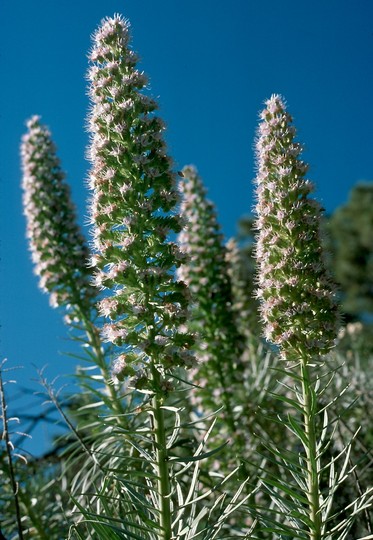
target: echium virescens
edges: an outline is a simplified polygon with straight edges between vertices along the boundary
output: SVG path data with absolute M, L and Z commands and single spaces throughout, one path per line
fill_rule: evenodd
M 136 67 L 137 56 L 129 46 L 129 23 L 118 15 L 104 20 L 93 37 L 93 46 L 90 56 L 91 65 L 88 75 L 92 108 L 89 118 L 91 137 L 89 156 L 92 166 L 88 183 L 93 193 L 90 211 L 93 230 L 95 253 L 92 258 L 97 286 L 106 290 L 107 295 L 99 304 L 100 313 L 112 320 L 103 327 L 103 336 L 122 349 L 113 366 L 113 374 L 120 379 L 134 375 L 137 387 L 143 385 L 156 391 L 169 370 L 175 366 L 189 367 L 195 361 L 190 349 L 193 339 L 181 329 L 187 317 L 188 290 L 185 284 L 174 279 L 174 270 L 184 260 L 184 255 L 175 243 L 168 240 L 169 233 L 178 233 L 182 227 L 182 220 L 176 212 L 179 197 L 175 177 L 163 138 L 164 124 L 154 113 L 157 103 L 146 94 L 147 78 Z
M 257 324 L 256 318 L 257 308 L 255 301 L 251 293 L 247 291 L 248 280 L 244 274 L 244 262 L 240 248 L 237 241 L 231 237 L 225 245 L 226 253 L 227 272 L 231 283 L 232 295 L 232 309 L 235 315 L 235 320 L 240 334 L 246 338 L 246 343 L 249 347 L 258 341 L 253 331 Z
M 286 369 L 288 392 L 285 402 L 290 409 L 282 419 L 283 423 L 298 439 L 303 449 L 295 459 L 288 457 L 280 460 L 281 467 L 287 464 L 295 481 L 278 482 L 278 500 L 281 508 L 287 508 L 284 497 L 289 496 L 290 504 L 296 504 L 298 518 L 289 525 L 290 529 L 286 536 L 293 536 L 295 527 L 297 534 L 302 533 L 312 540 L 322 540 L 331 504 L 326 504 L 321 489 L 321 472 L 333 465 L 323 463 L 326 426 L 322 438 L 319 433 L 319 398 L 321 385 L 323 356 L 331 349 L 336 338 L 338 319 L 333 285 L 324 266 L 320 236 L 320 221 L 321 209 L 318 203 L 308 195 L 314 190 L 311 182 L 304 177 L 308 166 L 300 159 L 301 145 L 295 141 L 295 128 L 280 96 L 274 95 L 264 104 L 256 147 L 258 164 L 257 185 L 256 226 L 258 230 L 256 253 L 258 264 L 258 296 L 260 300 L 266 338 L 280 348 L 282 358 L 288 361 Z M 273 454 L 281 457 L 281 450 L 276 447 Z
M 178 277 L 184 280 L 190 287 L 194 302 L 192 322 L 193 327 L 202 337 L 197 345 L 199 358 L 201 362 L 196 369 L 195 381 L 201 388 L 200 393 L 206 387 L 204 394 L 204 403 L 208 402 L 215 408 L 222 399 L 226 409 L 225 414 L 231 428 L 234 428 L 233 411 L 233 397 L 236 385 L 242 381 L 242 365 L 240 360 L 244 339 L 237 329 L 232 303 L 232 293 L 226 258 L 226 251 L 213 203 L 206 198 L 206 190 L 194 166 L 187 166 L 182 170 L 183 178 L 180 182 L 180 189 L 182 193 L 182 212 L 188 224 L 185 230 L 181 232 L 178 239 L 181 245 L 186 251 L 189 257 L 188 262 L 178 269 Z M 210 391 L 213 384 L 214 390 Z
M 264 325 L 266 338 L 280 347 L 283 357 L 290 360 L 299 360 L 300 356 L 317 357 L 328 352 L 335 340 L 338 320 L 333 284 L 325 268 L 320 238 L 320 223 L 321 209 L 317 201 L 308 196 L 314 190 L 312 182 L 304 178 L 308 167 L 299 157 L 302 149 L 300 144 L 294 141 L 295 133 L 291 117 L 287 112 L 281 97 L 274 95 L 266 102 L 266 107 L 262 113 L 256 147 L 258 166 L 258 173 L 255 181 L 257 185 L 256 226 L 258 231 L 256 253 L 258 264 L 258 287 L 257 294 L 261 303 L 261 314 Z
M 66 310 L 65 321 L 75 328 L 84 329 L 84 335 L 80 338 L 89 348 L 84 350 L 88 352 L 90 360 L 94 360 L 99 368 L 105 382 L 113 407 L 122 413 L 114 385 L 109 384 L 111 378 L 105 358 L 105 352 L 97 329 L 93 322 L 97 317 L 96 305 L 98 292 L 92 283 L 92 271 L 89 267 L 90 252 L 77 222 L 75 208 L 71 199 L 69 187 L 65 180 L 49 130 L 41 124 L 38 116 L 34 116 L 27 123 L 28 131 L 23 138 L 21 148 L 23 175 L 23 194 L 24 211 L 27 221 L 27 233 L 36 273 L 39 277 L 39 283 L 42 290 L 50 294 L 50 302 L 53 307 L 61 306 Z
M 41 124 L 39 116 L 34 116 L 27 122 L 28 132 L 22 137 L 21 151 L 23 178 L 22 182 L 24 211 L 27 222 L 27 235 L 36 273 L 39 277 L 40 288 L 50 294 L 50 303 L 52 307 L 63 306 L 67 309 L 67 321 L 80 319 L 82 310 L 85 316 L 89 316 L 96 293 L 90 282 L 90 272 L 87 266 L 89 257 L 88 248 L 77 223 L 75 208 L 71 200 L 69 187 L 66 182 L 49 130 Z

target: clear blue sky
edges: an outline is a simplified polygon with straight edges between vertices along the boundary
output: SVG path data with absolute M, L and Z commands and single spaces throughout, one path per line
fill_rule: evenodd
M 318 186 L 317 195 L 326 209 L 331 211 L 346 200 L 349 191 L 356 181 L 373 179 L 373 2 L 369 0 L 107 0 L 18 0 L 0 3 L 0 66 L 1 70 L 0 153 L 0 218 L 1 236 L 0 291 L 1 355 L 9 358 L 9 364 L 26 366 L 16 377 L 25 385 L 36 374 L 32 364 L 40 367 L 47 363 L 49 377 L 74 371 L 74 363 L 57 352 L 71 349 L 59 312 L 50 310 L 47 297 L 39 292 L 27 249 L 21 205 L 19 146 L 25 119 L 37 113 L 51 129 L 83 223 L 86 212 L 86 191 L 84 183 L 88 167 L 84 155 L 88 137 L 84 129 L 88 105 L 85 76 L 91 34 L 104 16 L 120 13 L 131 20 L 134 48 L 142 57 L 142 66 L 150 78 L 153 95 L 159 97 L 161 115 L 168 125 L 167 137 L 171 154 L 178 168 L 193 162 L 198 168 L 218 209 L 220 221 L 226 236 L 235 235 L 237 219 L 250 211 L 253 204 L 251 181 L 254 175 L 253 144 L 259 111 L 264 100 L 276 92 L 285 97 L 298 129 L 299 140 L 306 145 L 305 159 L 311 164 L 309 176 Z M 33 448 L 45 444 L 46 433 L 38 433 Z

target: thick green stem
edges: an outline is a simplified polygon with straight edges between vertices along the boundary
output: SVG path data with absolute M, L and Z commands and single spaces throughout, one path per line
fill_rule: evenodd
M 156 461 L 158 481 L 158 509 L 160 513 L 160 525 L 161 529 L 159 535 L 159 540 L 171 540 L 172 536 L 171 519 L 171 511 L 169 467 L 166 435 L 165 430 L 163 402 L 163 396 L 160 392 L 156 392 L 153 398 L 152 403 L 154 419 L 154 433 L 156 453 Z M 160 388 L 160 375 L 154 366 L 152 366 L 152 376 L 156 388 Z
M 309 515 L 312 525 L 310 532 L 310 540 L 321 540 L 321 535 L 322 523 L 320 511 L 320 490 L 318 466 L 317 448 L 317 444 L 315 424 L 317 411 L 314 391 L 311 384 L 309 370 L 306 359 L 302 359 L 301 367 L 302 377 L 303 409 L 304 407 L 304 427 L 307 444 L 303 444 L 306 453 L 307 477 L 307 484 L 308 488 L 307 497 L 309 505 Z

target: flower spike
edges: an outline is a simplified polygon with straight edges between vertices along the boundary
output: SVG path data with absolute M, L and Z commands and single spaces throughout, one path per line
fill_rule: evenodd
M 69 312 L 66 318 L 68 322 L 76 318 L 77 306 L 87 314 L 92 307 L 92 300 L 96 293 L 90 283 L 90 272 L 88 268 L 89 251 L 76 220 L 76 212 L 71 200 L 69 187 L 65 181 L 65 176 L 61 169 L 59 160 L 49 130 L 41 124 L 39 116 L 33 116 L 27 123 L 28 132 L 22 138 L 21 152 L 23 173 L 22 181 L 24 212 L 27 222 L 27 234 L 35 272 L 39 277 L 40 289 L 50 294 L 50 303 L 52 307 L 65 306 Z
M 194 307 L 193 315 L 189 326 L 201 336 L 196 348 L 200 362 L 195 371 L 194 380 L 199 385 L 199 391 L 194 393 L 198 403 L 200 393 L 204 395 L 204 402 L 213 408 L 217 406 L 221 398 L 225 405 L 230 424 L 231 432 L 236 430 L 232 405 L 234 390 L 242 385 L 244 367 L 241 360 L 244 342 L 244 337 L 239 333 L 234 310 L 231 284 L 223 239 L 217 219 L 215 207 L 206 197 L 206 190 L 195 167 L 190 165 L 183 168 L 180 189 L 182 196 L 182 213 L 189 225 L 179 235 L 179 242 L 190 258 L 178 270 L 178 276 L 188 284 L 193 295 Z
M 90 55 L 91 65 L 88 75 L 92 109 L 89 118 L 91 141 L 88 153 L 92 165 L 89 180 L 92 196 L 90 212 L 93 232 L 95 283 L 108 294 L 99 304 L 100 313 L 111 320 L 104 327 L 104 337 L 122 349 L 114 368 L 117 378 L 144 372 L 143 367 L 163 371 L 177 365 L 187 367 L 195 361 L 189 349 L 192 341 L 191 337 L 180 330 L 180 325 L 185 322 L 188 303 L 188 290 L 185 284 L 174 279 L 174 270 L 184 258 L 177 245 L 167 239 L 168 233 L 181 231 L 182 221 L 175 211 L 179 199 L 175 178 L 163 138 L 164 124 L 154 113 L 157 103 L 146 94 L 147 78 L 136 67 L 137 57 L 130 47 L 129 23 L 118 15 L 104 20 L 94 36 L 93 48 Z
M 258 284 L 257 295 L 261 303 L 261 314 L 265 327 L 265 335 L 268 340 L 280 346 L 283 357 L 293 360 L 301 356 L 314 357 L 327 353 L 334 343 L 336 337 L 338 318 L 333 284 L 324 266 L 320 238 L 320 224 L 321 208 L 315 200 L 309 197 L 314 188 L 311 182 L 304 177 L 308 167 L 300 158 L 302 146 L 294 140 L 296 132 L 281 96 L 273 95 L 266 103 L 266 107 L 261 114 L 261 119 L 256 146 L 258 173 L 255 181 L 257 185 L 256 226 L 258 230 L 256 252 L 258 264 Z

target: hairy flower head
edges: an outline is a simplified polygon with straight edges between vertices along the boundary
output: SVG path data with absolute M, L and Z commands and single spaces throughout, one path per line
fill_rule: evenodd
M 254 342 L 255 338 L 253 330 L 258 325 L 257 316 L 257 305 L 252 293 L 253 287 L 253 281 L 250 268 L 250 272 L 248 272 L 248 266 L 251 260 L 245 253 L 234 238 L 230 238 L 225 246 L 226 250 L 226 254 L 227 272 L 230 279 L 233 299 L 232 308 L 235 315 L 236 323 L 240 332 L 246 339 L 247 344 L 246 349 L 250 343 Z
M 105 19 L 93 37 L 93 47 L 90 55 L 91 65 L 88 75 L 92 107 L 89 119 L 91 142 L 88 153 L 92 165 L 89 180 L 92 196 L 90 214 L 93 227 L 93 245 L 95 253 L 92 259 L 96 285 L 105 290 L 107 297 L 100 303 L 99 310 L 112 321 L 105 326 L 105 337 L 124 349 L 127 366 L 138 365 L 139 370 L 151 362 L 167 370 L 176 365 L 188 366 L 192 361 L 188 351 L 192 338 L 177 329 L 185 322 L 188 299 L 188 290 L 185 284 L 174 279 L 174 269 L 181 264 L 182 256 L 174 243 L 167 240 L 168 233 L 181 231 L 181 221 L 175 210 L 179 199 L 175 174 L 171 168 L 172 162 L 168 155 L 163 137 L 164 124 L 154 113 L 157 103 L 146 94 L 147 78 L 136 67 L 137 57 L 130 47 L 129 24 L 118 15 Z
M 202 337 L 198 345 L 198 355 L 201 363 L 198 367 L 195 379 L 202 388 L 203 381 L 208 379 L 220 393 L 231 393 L 234 384 L 238 381 L 242 382 L 242 367 L 240 360 L 244 337 L 239 333 L 233 303 L 232 291 L 225 246 L 213 203 L 206 198 L 206 190 L 195 167 L 190 165 L 183 169 L 179 185 L 182 196 L 182 212 L 188 226 L 179 234 L 179 244 L 189 257 L 186 263 L 178 268 L 178 276 L 189 285 L 193 296 L 194 306 L 191 326 Z M 216 397 L 208 391 L 209 397 L 214 402 Z
M 39 277 L 39 284 L 42 290 L 50 294 L 50 302 L 53 307 L 64 305 L 70 311 L 75 311 L 77 303 L 87 312 L 90 308 L 91 302 L 95 292 L 90 283 L 90 273 L 87 267 L 89 252 L 76 220 L 76 212 L 71 200 L 69 187 L 65 181 L 65 176 L 61 169 L 59 160 L 49 130 L 41 124 L 38 116 L 33 116 L 27 123 L 28 132 L 22 138 L 21 151 L 23 178 L 22 182 L 24 211 L 27 222 L 27 235 L 35 272 Z
M 308 167 L 300 158 L 302 147 L 295 140 L 295 129 L 281 97 L 274 94 L 266 103 L 266 107 L 261 114 L 261 119 L 256 146 L 258 173 L 255 181 L 257 185 L 256 224 L 258 232 L 256 250 L 258 266 L 258 284 L 257 295 L 261 303 L 261 314 L 265 327 L 265 335 L 268 340 L 280 346 L 283 356 L 288 359 L 299 359 L 300 354 L 315 357 L 326 353 L 333 346 L 337 330 L 337 308 L 334 296 L 334 287 L 324 266 L 320 237 L 320 223 L 321 209 L 318 203 L 308 195 L 313 191 L 312 183 L 304 178 Z

